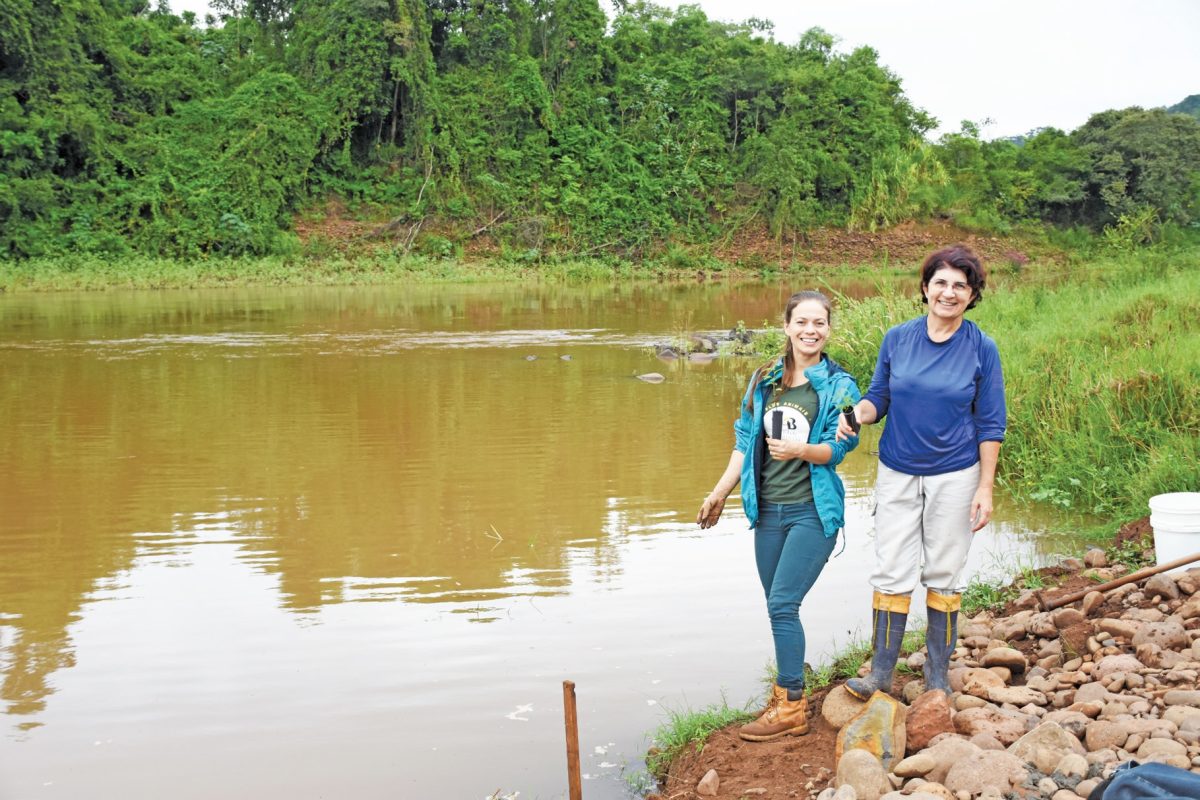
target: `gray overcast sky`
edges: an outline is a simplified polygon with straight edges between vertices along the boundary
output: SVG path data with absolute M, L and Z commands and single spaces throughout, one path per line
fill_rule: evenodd
M 1111 108 L 1168 106 L 1200 91 L 1200 0 L 822 0 L 699 0 L 708 17 L 731 22 L 757 17 L 775 22 L 775 39 L 794 44 L 808 27 L 820 26 L 839 38 L 841 51 L 868 44 L 879 52 L 880 61 L 898 75 L 910 100 L 940 120 L 936 134 L 957 130 L 962 119 L 995 121 L 983 131 L 986 138 L 1015 135 L 1046 124 L 1070 131 L 1085 122 L 1092 113 Z M 205 13 L 206 0 L 172 0 L 172 8 Z M 675 7 L 679 2 L 659 0 Z

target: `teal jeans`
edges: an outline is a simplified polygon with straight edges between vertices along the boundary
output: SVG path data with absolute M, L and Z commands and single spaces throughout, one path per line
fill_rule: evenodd
M 755 553 L 757 567 L 766 598 L 774 642 L 779 686 L 796 690 L 804 688 L 805 637 L 799 614 L 799 608 L 805 596 L 817 579 L 833 550 L 837 537 L 826 537 L 814 503 L 781 504 L 764 501 L 760 503 L 760 516 L 755 532 Z

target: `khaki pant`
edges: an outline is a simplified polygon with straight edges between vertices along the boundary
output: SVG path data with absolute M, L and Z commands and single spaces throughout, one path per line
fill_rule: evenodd
M 876 486 L 875 536 L 876 564 L 870 582 L 878 592 L 890 595 L 910 595 L 919 581 L 926 587 L 941 594 L 959 594 L 964 587 L 961 580 L 972 540 L 970 507 L 979 483 L 980 467 L 978 463 L 966 469 L 935 476 L 911 476 L 891 469 L 880 462 Z

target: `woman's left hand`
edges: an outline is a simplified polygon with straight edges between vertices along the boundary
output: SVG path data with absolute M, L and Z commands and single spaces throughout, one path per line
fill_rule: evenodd
M 768 437 L 766 441 L 770 455 L 773 459 L 783 461 L 803 458 L 808 446 L 807 443 L 799 441 L 787 441 L 779 439 L 773 439 Z
M 979 487 L 976 492 L 972 501 L 971 510 L 972 533 L 976 532 L 983 528 L 991 519 L 993 511 L 993 494 L 991 488 Z

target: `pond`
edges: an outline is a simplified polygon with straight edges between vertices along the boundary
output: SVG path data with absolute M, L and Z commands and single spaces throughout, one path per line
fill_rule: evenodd
M 669 713 L 721 701 L 740 706 L 760 697 L 773 650 L 745 519 L 734 501 L 718 527 L 701 533 L 692 520 L 733 447 L 731 425 L 751 361 L 729 358 L 702 365 L 658 360 L 649 346 L 683 330 L 727 330 L 739 319 L 754 327 L 777 316 L 792 286 L 712 283 L 577 287 L 512 285 L 227 290 L 0 296 L 0 797 L 39 798 L 482 798 L 519 791 L 522 798 L 562 798 L 567 787 L 561 681 L 576 681 L 585 797 L 628 798 L 651 733 Z M 803 611 L 813 664 L 868 630 L 873 433 L 843 466 L 849 497 L 847 534 Z M 1052 513 L 1022 509 L 1000 496 L 996 518 L 973 547 L 971 570 L 998 572 L 1073 549 Z M 657 386 L 633 378 L 653 370 L 667 377 Z M 856 295 L 875 290 L 870 281 L 841 287 Z

